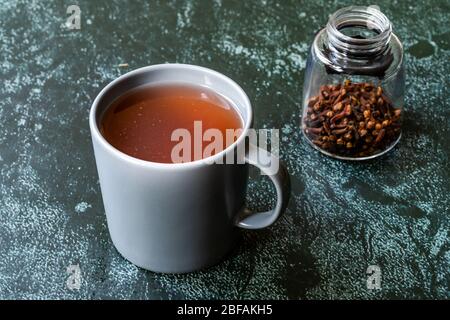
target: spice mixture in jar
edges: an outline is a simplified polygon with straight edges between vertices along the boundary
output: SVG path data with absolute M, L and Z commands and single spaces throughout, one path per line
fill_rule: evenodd
M 383 152 L 399 139 L 401 131 L 401 108 L 395 108 L 390 100 L 383 92 L 382 87 L 367 82 L 361 83 L 352 83 L 348 79 L 342 84 L 321 86 L 319 94 L 309 99 L 307 106 L 306 118 L 303 122 L 303 130 L 308 139 L 316 146 L 330 154 L 347 157 L 366 157 Z

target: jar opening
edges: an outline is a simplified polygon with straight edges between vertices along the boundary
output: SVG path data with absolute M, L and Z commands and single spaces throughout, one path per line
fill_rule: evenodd
M 338 30 L 346 36 L 356 39 L 369 39 L 375 37 L 379 34 L 378 30 L 372 29 L 368 29 L 367 27 L 363 26 L 352 25 L 350 26 L 342 27 Z
M 385 51 L 389 43 L 392 31 L 392 26 L 388 18 L 375 6 L 350 6 L 339 10 L 332 15 L 329 20 L 326 29 L 330 50 L 334 52 L 339 56 L 345 56 L 356 57 L 361 56 L 366 57 L 380 54 Z

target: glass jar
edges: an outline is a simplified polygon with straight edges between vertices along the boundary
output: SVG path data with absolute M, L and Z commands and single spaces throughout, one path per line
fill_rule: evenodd
M 404 90 L 405 76 L 402 44 L 392 30 L 392 26 L 389 20 L 376 6 L 351 6 L 339 10 L 330 17 L 326 27 L 318 32 L 311 47 L 306 67 L 303 98 L 302 130 L 307 140 L 311 145 L 325 154 L 336 158 L 348 160 L 362 160 L 374 158 L 387 152 L 395 146 L 401 137 L 402 108 L 404 101 Z

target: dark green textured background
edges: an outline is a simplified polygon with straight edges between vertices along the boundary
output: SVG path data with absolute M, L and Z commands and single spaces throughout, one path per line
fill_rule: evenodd
M 316 31 L 326 23 L 328 15 L 351 1 L 127 1 L 96 0 L 92 1 L 0 1 L 0 298 L 125 298 L 148 299 L 184 298 L 343 298 L 449 298 L 450 128 L 449 84 L 450 65 L 450 5 L 448 1 L 381 1 L 377 3 L 393 22 L 395 31 L 404 43 L 408 76 L 403 139 L 398 146 L 385 157 L 370 162 L 355 164 L 332 160 L 312 150 L 302 138 L 299 130 L 300 98 L 308 47 Z M 247 92 L 255 108 L 255 128 L 280 128 L 282 139 L 281 155 L 292 175 L 293 193 L 287 214 L 270 229 L 245 233 L 243 241 L 231 257 L 216 267 L 189 275 L 159 275 L 139 269 L 122 258 L 113 247 L 108 234 L 89 133 L 88 114 L 91 103 L 103 86 L 126 71 L 147 65 L 166 62 L 192 63 L 210 67 L 234 78 Z M 252 208 L 269 208 L 273 203 L 273 191 L 266 180 L 258 181 L 254 172 L 248 196 Z M 81 30 L 71 31 L 64 27 L 69 4 L 78 4 L 81 9 Z M 381 290 L 367 290 L 366 270 L 369 265 L 379 265 L 382 272 Z M 67 288 L 67 266 L 78 263 L 82 273 L 81 289 L 72 291 Z M 128 63 L 130 68 L 118 68 L 120 63 Z

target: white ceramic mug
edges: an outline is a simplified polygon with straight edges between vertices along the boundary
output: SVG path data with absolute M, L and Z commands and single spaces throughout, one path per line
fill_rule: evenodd
M 267 172 L 276 187 L 277 201 L 275 208 L 267 212 L 248 214 L 244 207 L 248 177 L 248 163 L 256 166 L 265 172 L 266 167 L 258 163 L 256 154 L 259 150 L 252 145 L 246 146 L 245 164 L 212 164 L 204 159 L 191 162 L 170 164 L 149 162 L 132 157 L 118 150 L 108 143 L 99 131 L 99 124 L 103 113 L 115 99 L 132 89 L 145 84 L 174 83 L 185 83 L 206 86 L 231 100 L 236 107 L 244 123 L 243 132 L 237 141 L 224 150 L 212 156 L 216 159 L 223 158 L 242 144 L 246 144 L 246 135 L 252 124 L 252 109 L 249 99 L 240 86 L 226 76 L 212 70 L 198 66 L 178 64 L 165 64 L 145 67 L 128 73 L 111 82 L 99 93 L 92 106 L 90 114 L 90 127 L 100 183 L 109 231 L 113 242 L 118 251 L 127 259 L 139 267 L 158 272 L 180 273 L 193 271 L 216 264 L 232 249 L 238 237 L 238 228 L 257 229 L 267 227 L 273 223 L 286 208 L 290 194 L 290 185 L 288 173 L 284 165 L 280 164 L 277 173 Z

